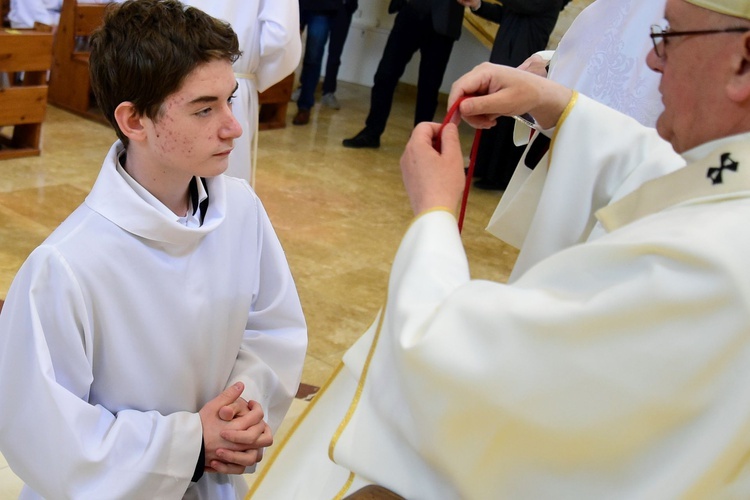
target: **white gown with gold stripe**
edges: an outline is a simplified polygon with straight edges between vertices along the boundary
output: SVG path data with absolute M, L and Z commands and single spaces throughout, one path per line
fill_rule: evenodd
M 264 471 L 250 494 L 263 499 L 340 498 L 371 481 L 409 498 L 454 499 L 747 498 L 750 494 L 750 472 L 747 467 L 750 445 L 750 231 L 750 134 L 703 145 L 685 155 L 690 165 L 679 170 L 683 158 L 658 145 L 639 124 L 581 95 L 557 130 L 544 190 L 572 202 L 566 213 L 544 212 L 581 240 L 532 264 L 509 285 L 472 279 L 453 214 L 440 210 L 418 216 L 406 233 L 393 263 L 386 304 L 381 317 L 346 355 L 342 366 Z M 661 170 L 674 172 L 649 182 Z

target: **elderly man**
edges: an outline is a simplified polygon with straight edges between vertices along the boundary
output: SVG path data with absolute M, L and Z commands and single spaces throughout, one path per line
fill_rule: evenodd
M 403 175 L 416 218 L 406 233 L 394 261 L 386 306 L 375 326 L 345 355 L 345 364 L 299 427 L 297 435 L 325 434 L 321 455 L 333 461 L 325 473 L 320 461 L 312 466 L 322 491 L 346 492 L 372 481 L 408 498 L 610 499 L 615 498 L 750 498 L 750 280 L 748 224 L 750 213 L 750 4 L 744 0 L 667 0 L 665 17 L 670 26 L 652 27 L 655 48 L 648 56 L 648 66 L 660 73 L 664 110 L 657 123 L 658 134 L 633 120 L 553 82 L 509 68 L 483 64 L 454 84 L 449 101 L 472 95 L 459 105 L 462 117 L 476 127 L 490 127 L 497 116 L 531 113 L 542 127 L 554 127 L 551 157 L 538 198 L 541 208 L 549 197 L 567 197 L 571 203 L 563 210 L 540 214 L 576 236 L 570 245 L 536 263 L 509 284 L 471 280 L 454 214 L 464 183 L 463 164 L 456 126 L 450 125 L 442 132 L 442 152 L 433 150 L 438 124 L 418 125 L 402 159 Z M 284 460 L 283 451 L 269 478 Z

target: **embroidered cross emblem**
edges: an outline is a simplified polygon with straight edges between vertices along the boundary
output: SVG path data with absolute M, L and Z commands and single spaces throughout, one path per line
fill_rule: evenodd
M 707 177 L 711 179 L 713 185 L 719 184 L 723 183 L 722 172 L 726 169 L 737 172 L 739 163 L 735 161 L 730 158 L 730 153 L 725 153 L 721 155 L 720 167 L 713 167 L 709 168 L 707 173 Z

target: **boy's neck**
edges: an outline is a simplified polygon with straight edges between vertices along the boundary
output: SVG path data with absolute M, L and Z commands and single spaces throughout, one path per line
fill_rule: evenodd
M 185 216 L 189 208 L 189 186 L 192 176 L 183 172 L 175 172 L 170 169 L 151 164 L 144 158 L 139 157 L 137 148 L 128 148 L 124 168 L 133 179 L 179 217 Z

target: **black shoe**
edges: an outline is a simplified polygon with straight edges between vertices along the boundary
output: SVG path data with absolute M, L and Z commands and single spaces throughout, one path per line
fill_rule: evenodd
M 349 148 L 380 148 L 380 137 L 367 131 L 367 129 L 362 129 L 356 136 L 342 141 L 343 146 Z
M 297 113 L 294 117 L 292 123 L 295 125 L 305 125 L 309 123 L 310 119 L 310 109 L 299 109 Z
M 484 190 L 488 190 L 499 191 L 505 190 L 507 186 L 500 183 L 489 181 L 485 179 L 478 179 L 473 184 L 476 188 Z

